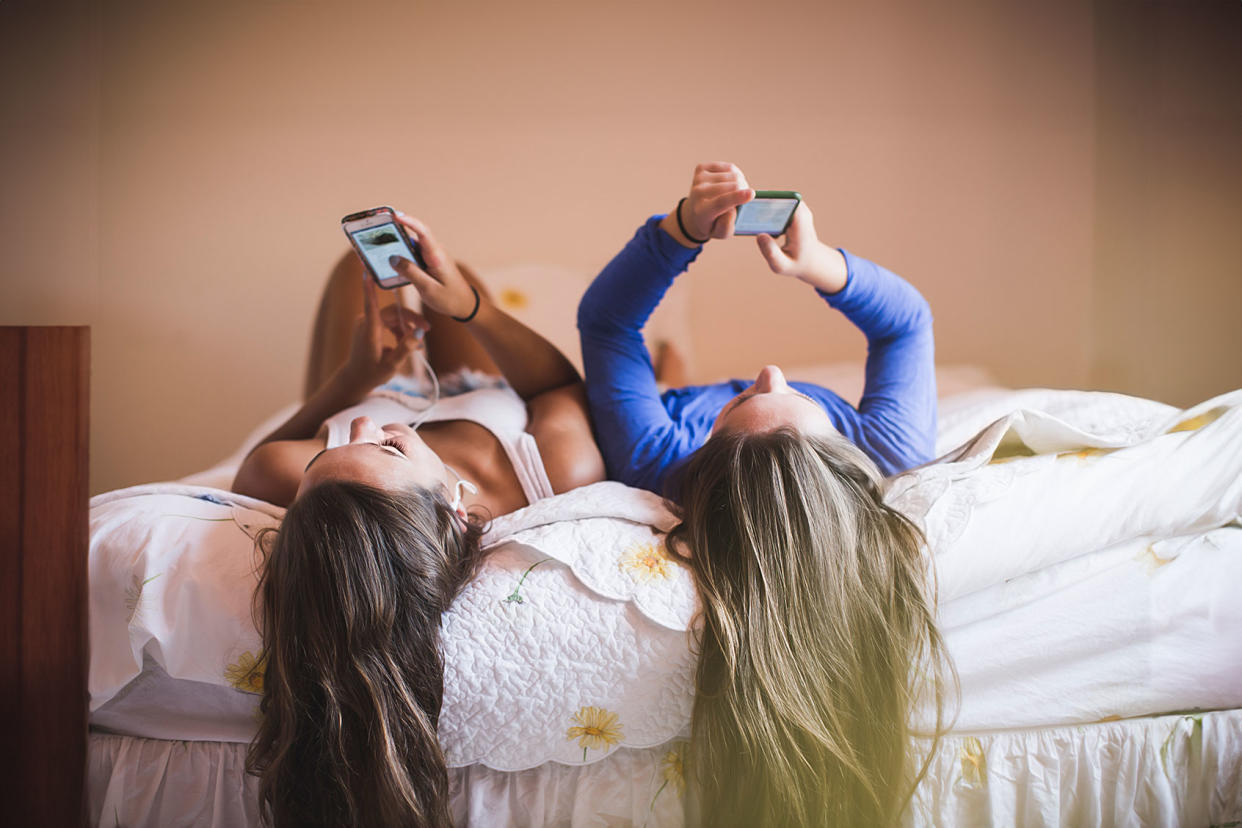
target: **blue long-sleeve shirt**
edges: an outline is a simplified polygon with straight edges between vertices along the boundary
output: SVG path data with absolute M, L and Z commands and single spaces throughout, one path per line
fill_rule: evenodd
M 579 304 L 578 317 L 588 400 L 610 479 L 661 493 L 668 472 L 705 443 L 717 416 L 726 403 L 753 383 L 746 379 L 658 392 L 651 359 L 640 331 L 676 277 L 698 256 L 699 248 L 684 248 L 658 226 L 662 215 L 649 219 L 592 283 Z M 936 424 L 936 400 L 932 319 L 929 307 L 919 292 L 891 271 L 844 251 L 848 272 L 846 287 L 834 294 L 817 293 L 861 329 L 868 341 L 865 388 L 857 409 L 828 388 L 793 381 L 789 385 L 820 403 L 837 429 L 873 459 L 884 474 L 894 474 L 932 459 Z

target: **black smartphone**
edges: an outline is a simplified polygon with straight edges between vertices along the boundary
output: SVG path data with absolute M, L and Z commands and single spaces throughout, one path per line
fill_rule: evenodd
M 734 228 L 734 235 L 755 235 L 766 233 L 772 236 L 778 236 L 785 233 L 802 198 L 799 192 L 791 191 L 757 190 L 754 199 L 738 207 Z
M 427 270 L 416 238 L 412 238 L 403 225 L 397 222 L 395 212 L 391 207 L 382 206 L 344 216 L 341 222 L 342 228 L 370 274 L 381 288 L 389 289 L 410 283 L 389 264 L 389 258 L 395 255 L 415 263 L 422 269 Z

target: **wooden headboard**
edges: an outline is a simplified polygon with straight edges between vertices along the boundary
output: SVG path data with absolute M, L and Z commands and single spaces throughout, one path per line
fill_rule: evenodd
M 85 790 L 88 702 L 88 487 L 89 327 L 0 327 L 0 643 L 3 680 L 0 684 L 0 727 L 5 745 L 0 763 L 0 776 L 5 779 L 7 824 L 30 826 L 66 826 L 86 823 Z

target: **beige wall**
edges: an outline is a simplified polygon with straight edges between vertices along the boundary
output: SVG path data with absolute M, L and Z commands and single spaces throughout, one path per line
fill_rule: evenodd
M 1186 405 L 1242 385 L 1242 3 L 1187 3 L 1138 7 L 1121 1 L 1100 4 L 1097 14 L 1098 115 L 1096 261 L 1091 339 L 1091 384 Z
M 1230 10 L 1208 57 L 1185 47 L 1197 28 L 1166 35 L 1182 47 L 1173 63 L 1152 65 L 1098 24 L 1091 4 L 970 3 L 468 3 L 231 2 L 0 3 L 3 184 L 0 207 L 7 258 L 0 324 L 89 322 L 93 326 L 92 491 L 177 476 L 223 457 L 260 419 L 299 393 L 313 307 L 329 264 L 344 246 L 336 224 L 344 212 L 386 202 L 423 216 L 455 254 L 493 275 L 536 263 L 565 274 L 554 316 L 568 321 L 583 284 L 650 213 L 672 207 L 700 159 L 736 160 L 756 186 L 801 189 L 825 238 L 888 265 L 916 283 L 934 306 L 940 359 L 981 364 L 1007 385 L 1104 386 L 1182 402 L 1239 384 L 1237 325 L 1217 297 L 1239 304 L 1237 108 L 1228 110 L 1209 142 L 1186 120 L 1141 120 L 1167 169 L 1151 186 L 1178 197 L 1163 213 L 1135 213 L 1128 188 L 1152 152 L 1122 155 L 1130 129 L 1118 101 L 1157 87 L 1171 108 L 1226 63 L 1241 28 Z M 861 358 L 862 338 L 794 286 L 774 281 L 747 240 L 712 246 L 673 295 L 699 377 L 749 374 L 759 364 Z M 1178 321 L 1160 325 L 1169 297 L 1118 279 L 1134 265 L 1108 254 L 1137 228 L 1143 266 L 1200 241 L 1194 267 L 1179 273 Z M 1195 97 L 1199 119 L 1237 88 L 1236 62 L 1230 90 Z M 1204 343 L 1183 351 L 1159 345 L 1191 331 Z M 1193 156 L 1195 178 L 1185 179 L 1177 160 Z M 1123 81 L 1131 63 L 1147 73 Z

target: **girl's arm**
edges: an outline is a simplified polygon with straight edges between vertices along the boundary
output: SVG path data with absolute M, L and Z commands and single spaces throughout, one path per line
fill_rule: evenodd
M 427 306 L 443 314 L 461 319 L 469 318 L 466 324 L 472 336 L 482 345 L 515 392 L 527 401 L 543 393 L 581 381 L 578 373 L 570 361 L 553 345 L 540 335 L 506 313 L 473 288 L 422 221 L 405 216 L 398 216 L 398 220 L 416 233 L 429 273 L 408 260 L 393 258 L 392 266 L 414 285 Z
M 664 475 L 672 463 L 695 449 L 688 432 L 675 426 L 663 404 L 641 330 L 675 278 L 697 257 L 701 245 L 692 239 L 725 238 L 732 234 L 736 206 L 754 197 L 739 169 L 729 163 L 713 162 L 697 166 L 688 196 L 680 205 L 682 230 L 678 223 L 677 206 L 666 216 L 649 220 L 598 275 L 579 302 L 578 322 L 590 407 L 610 478 L 660 493 Z
M 868 342 L 865 389 L 858 405 L 859 431 L 856 441 L 876 460 L 885 474 L 892 474 L 933 459 L 936 424 L 936 393 L 932 316 L 929 306 L 917 290 L 896 274 L 867 260 L 826 245 L 817 238 L 810 209 L 805 202 L 798 207 L 782 246 L 766 233 L 757 237 L 758 247 L 774 273 L 799 279 L 815 288 L 828 304 L 840 311 L 864 333 Z
M 322 423 L 330 416 L 361 401 L 372 388 L 389 380 L 417 345 L 421 331 L 427 327 L 426 321 L 416 312 L 397 305 L 378 310 L 377 288 L 373 280 L 364 276 L 364 312 L 355 322 L 349 357 L 314 394 L 309 397 L 296 413 L 257 444 L 244 459 L 232 484 L 232 491 L 261 499 L 279 505 L 288 505 L 297 491 L 305 465 L 321 447 L 314 439 Z M 385 328 L 395 337 L 395 345 L 386 345 L 384 339 Z

